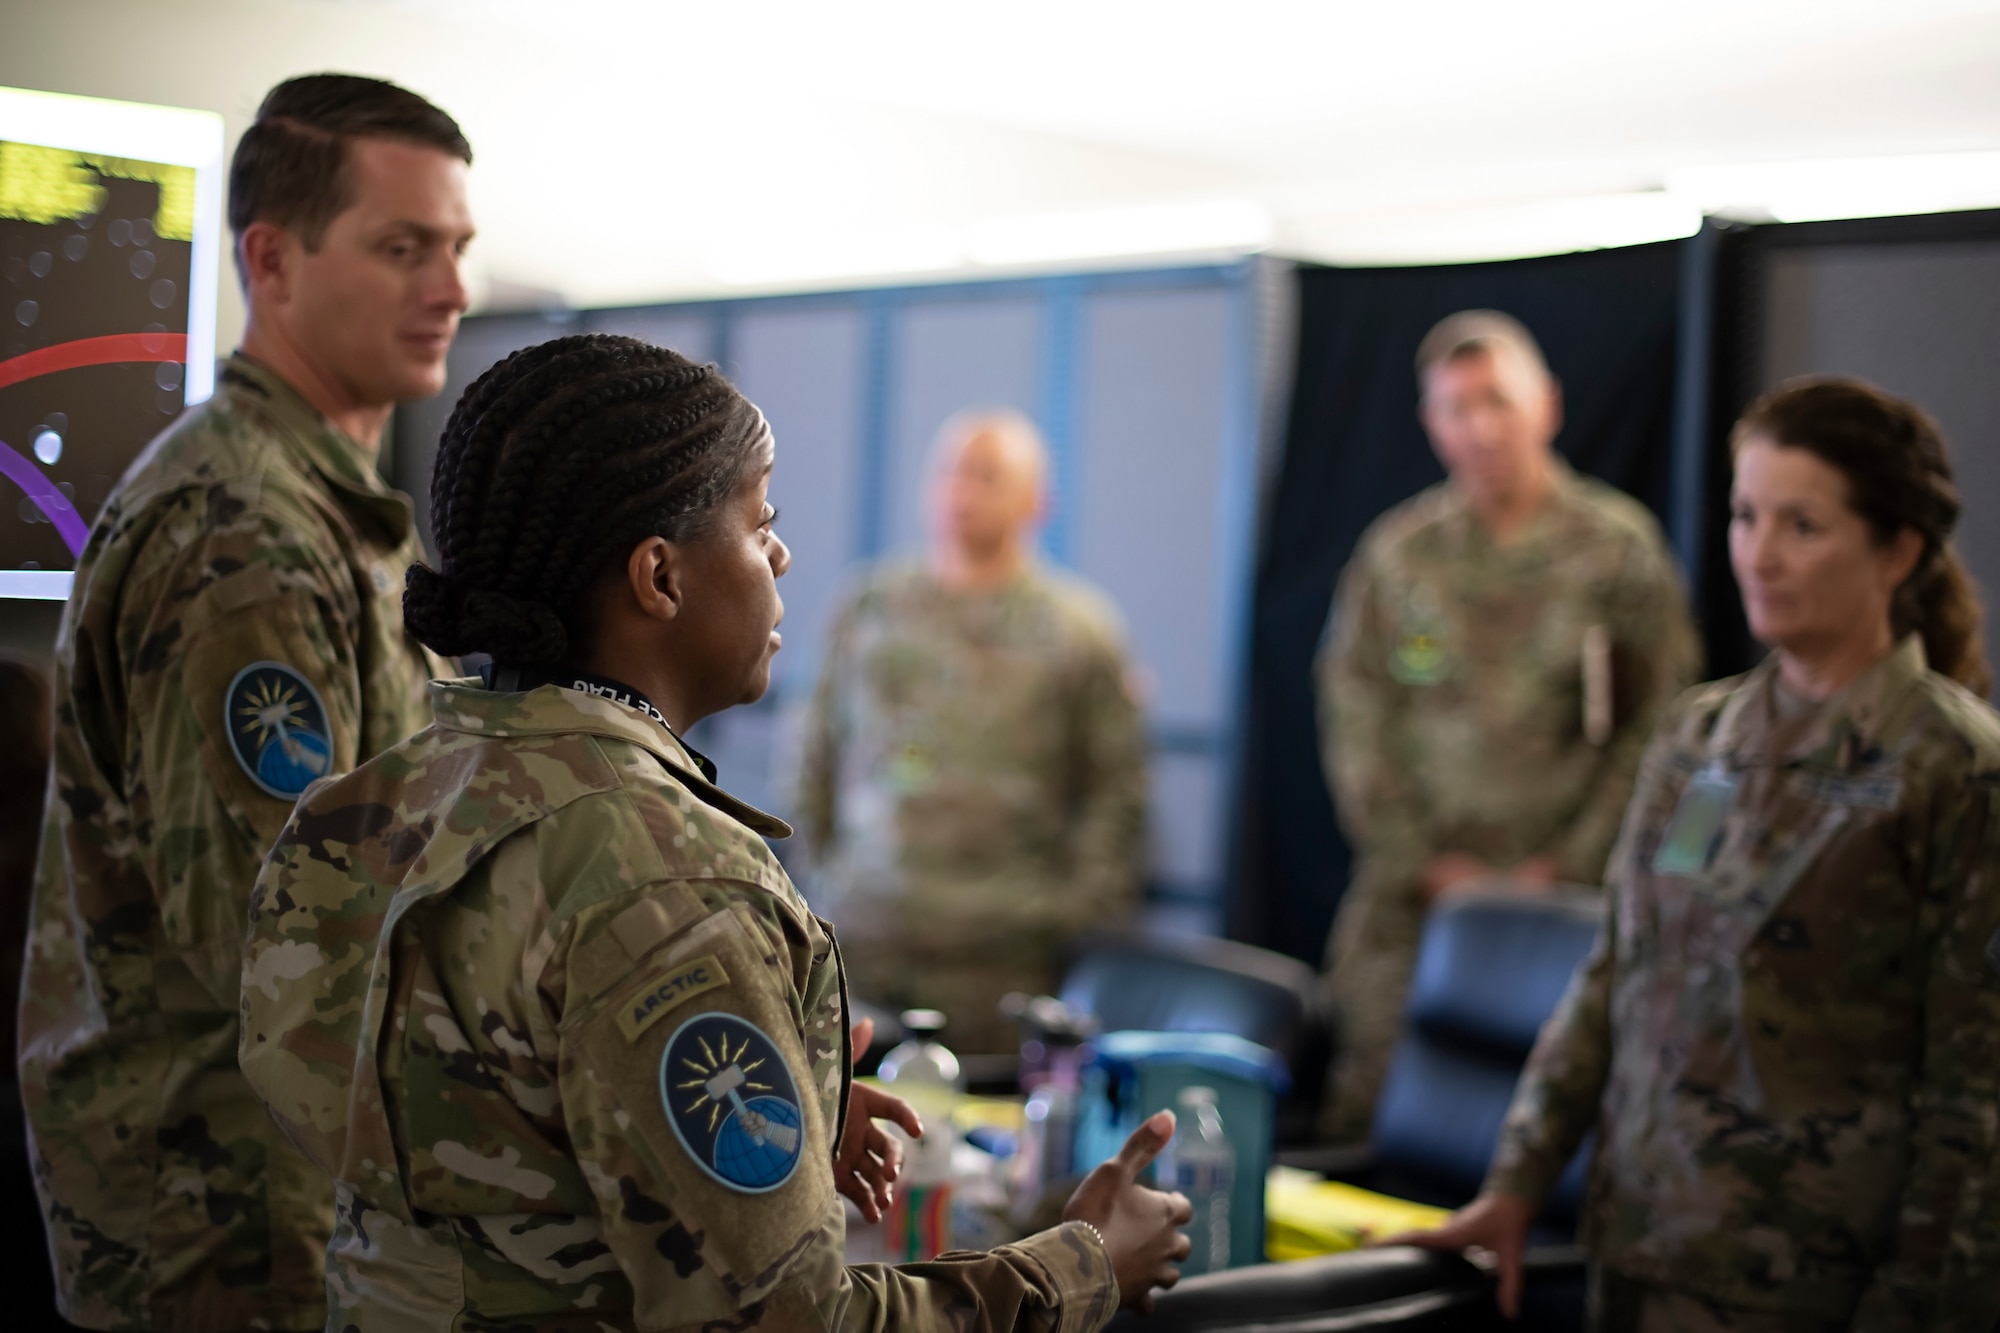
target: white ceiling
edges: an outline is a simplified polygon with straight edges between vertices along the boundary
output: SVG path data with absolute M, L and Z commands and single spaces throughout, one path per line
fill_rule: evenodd
M 1403 262 L 1532 253 L 1685 234 L 1703 209 L 1799 216 L 2000 204 L 2000 0 L 1684 0 L 1668 6 L 1576 0 L 1190 4 L 1173 0 L 924 0 L 728 0 L 703 6 L 663 0 L 0 0 L 0 84 L 219 110 L 237 134 L 270 82 L 330 67 L 395 77 L 458 116 L 474 143 L 480 262 L 502 301 L 548 291 L 580 304 L 616 303 L 1248 247 L 1343 262 Z

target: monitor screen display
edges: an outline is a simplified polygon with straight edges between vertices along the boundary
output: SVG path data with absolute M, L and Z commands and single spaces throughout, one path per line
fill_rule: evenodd
M 186 408 L 212 392 L 223 169 L 223 124 L 211 113 L 0 88 L 0 597 L 65 598 L 92 520 L 138 451 Z

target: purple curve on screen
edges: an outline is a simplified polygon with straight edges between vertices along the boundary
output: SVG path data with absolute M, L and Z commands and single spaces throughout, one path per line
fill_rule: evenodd
M 80 556 L 88 538 L 88 530 L 70 501 L 31 461 L 0 440 L 0 472 L 17 484 L 49 519 L 73 555 Z

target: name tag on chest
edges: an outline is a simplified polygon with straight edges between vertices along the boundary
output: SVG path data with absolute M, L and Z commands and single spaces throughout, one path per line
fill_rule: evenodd
M 1799 772 L 1792 777 L 1792 789 L 1800 795 L 1819 804 L 1879 811 L 1895 810 L 1903 797 L 1901 775 L 1873 776 Z

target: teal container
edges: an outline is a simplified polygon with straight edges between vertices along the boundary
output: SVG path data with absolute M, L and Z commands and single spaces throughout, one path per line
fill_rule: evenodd
M 1264 1262 L 1265 1248 L 1264 1186 L 1271 1160 L 1276 1102 L 1289 1085 L 1289 1071 L 1273 1051 L 1230 1034 L 1123 1031 L 1104 1034 L 1092 1042 L 1083 1074 L 1074 1169 L 1080 1175 L 1117 1152 L 1131 1132 L 1147 1117 L 1162 1109 L 1175 1109 L 1180 1088 L 1196 1085 L 1214 1088 L 1225 1134 L 1235 1153 L 1235 1177 L 1231 1200 L 1230 1257 L 1232 1267 Z

